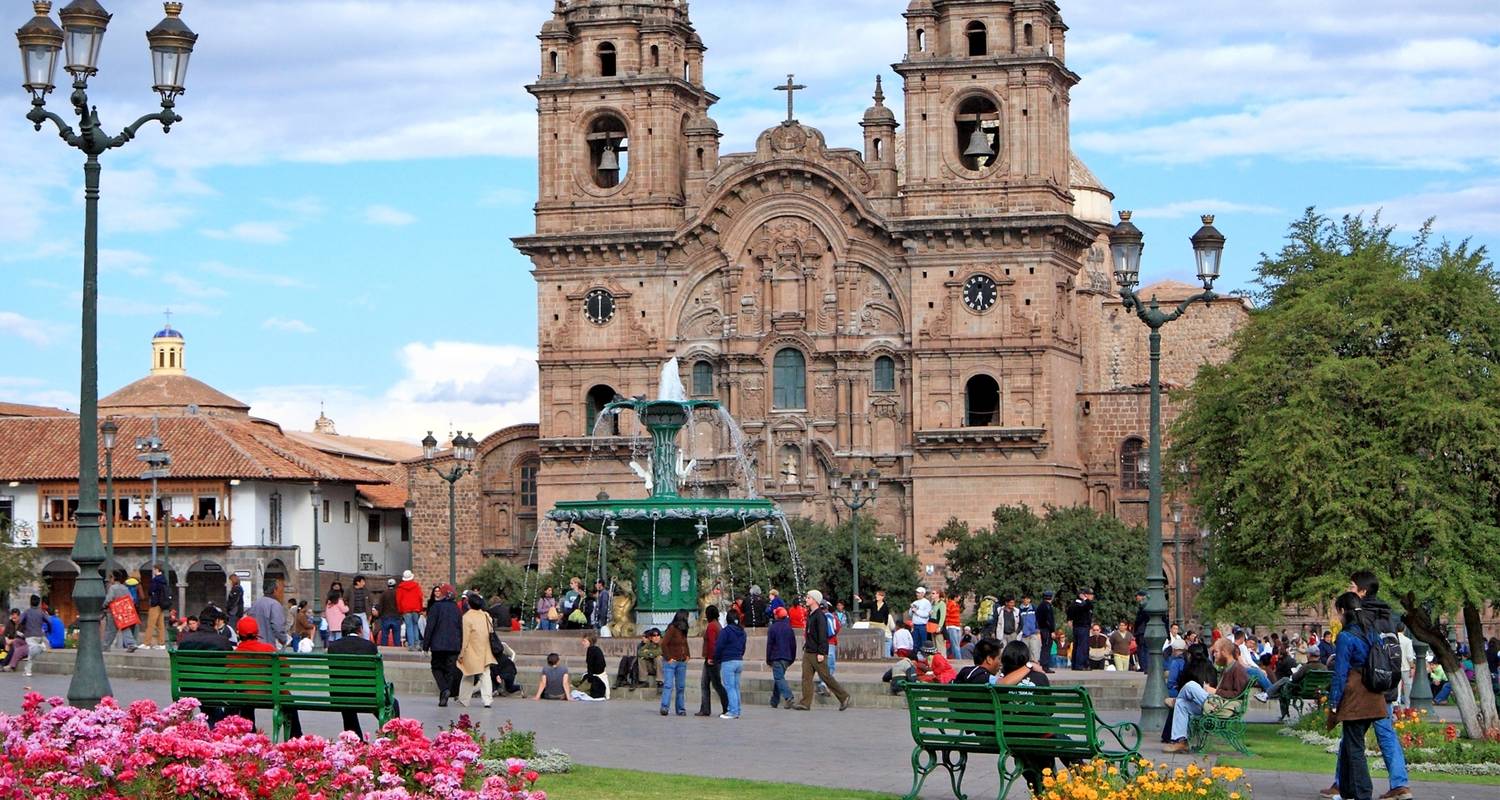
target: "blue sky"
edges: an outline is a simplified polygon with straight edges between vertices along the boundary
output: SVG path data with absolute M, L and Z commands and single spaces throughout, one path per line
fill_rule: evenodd
M 552 9 L 552 0 L 345 0 L 188 2 L 183 17 L 201 36 L 179 111 L 185 119 L 168 137 L 150 128 L 128 147 L 105 155 L 102 212 L 101 390 L 107 392 L 145 373 L 149 339 L 167 306 L 188 338 L 188 370 L 291 428 L 309 428 L 323 401 L 343 433 L 418 439 L 426 429 L 489 431 L 536 415 L 534 284 L 508 237 L 529 233 L 536 180 L 534 103 L 523 87 L 539 69 L 535 34 Z M 1277 249 L 1286 224 L 1309 205 L 1333 212 L 1384 209 L 1385 219 L 1410 230 L 1432 215 L 1442 236 L 1500 243 L 1500 3 L 1351 0 L 1130 4 L 1062 1 L 1070 66 L 1084 78 L 1073 94 L 1073 146 L 1147 233 L 1145 278 L 1188 276 L 1197 214 L 1213 211 L 1229 240 L 1224 286 L 1243 287 L 1261 251 Z M 881 74 L 899 114 L 900 82 L 888 66 L 903 54 L 905 0 L 694 0 L 692 16 L 707 46 L 706 83 L 724 99 L 711 111 L 725 133 L 724 152 L 744 150 L 784 113 L 784 95 L 770 89 L 791 71 L 810 89 L 799 94 L 798 118 L 823 130 L 832 146 L 856 146 L 875 75 Z M 0 134 L 0 399 L 76 407 L 81 188 L 78 154 L 24 121 L 28 98 L 16 87 Z M 145 31 L 161 16 L 152 3 L 112 1 L 114 15 L 92 96 L 110 130 L 152 109 Z M 30 2 L 4 0 L 0 28 L 13 31 L 29 18 Z

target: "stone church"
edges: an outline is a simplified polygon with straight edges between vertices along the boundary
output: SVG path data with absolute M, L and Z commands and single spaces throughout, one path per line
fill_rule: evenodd
M 598 417 L 615 396 L 654 395 L 662 361 L 676 356 L 690 397 L 719 399 L 742 427 L 758 490 L 789 513 L 835 522 L 848 511 L 829 497 L 829 474 L 879 469 L 883 481 L 873 508 L 882 533 L 900 541 L 940 583 L 945 564 L 928 537 L 952 516 L 984 525 L 996 504 L 1089 505 L 1135 522 L 1145 520 L 1146 328 L 1125 311 L 1113 286 L 1107 243 L 1114 198 L 1070 148 L 1070 91 L 1080 80 L 1066 61 L 1066 25 L 1052 0 L 912 0 L 905 12 L 906 48 L 893 66 L 905 100 L 898 120 L 877 77 L 869 110 L 830 135 L 797 121 L 792 96 L 803 87 L 787 80 L 788 119 L 759 134 L 753 152 L 722 153 L 705 72 L 708 47 L 694 29 L 686 0 L 559 0 L 540 34 L 540 76 L 527 90 L 537 98 L 539 175 L 535 234 L 514 240 L 533 265 L 538 294 L 541 402 L 536 506 L 544 511 L 560 500 L 644 492 L 630 469 L 635 420 Z M 1227 357 L 1227 338 L 1248 313 L 1242 300 L 1229 298 L 1195 308 L 1166 334 L 1165 382 L 1188 384 L 1202 362 Z M 726 430 L 715 419 L 699 419 L 687 436 L 697 463 L 690 486 L 709 496 L 742 492 Z M 1141 290 L 1167 301 L 1195 288 L 1169 281 Z M 545 564 L 563 543 L 544 529 L 538 560 Z M 1182 540 L 1198 541 L 1189 508 L 1180 527 Z M 1187 242 L 1153 248 L 1189 260 Z M 1174 531 L 1168 515 L 1167 571 L 1172 575 Z M 829 146 L 830 139 L 862 142 L 859 148 Z

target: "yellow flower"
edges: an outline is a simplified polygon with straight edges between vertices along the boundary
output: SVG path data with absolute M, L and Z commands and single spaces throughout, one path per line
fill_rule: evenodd
M 1228 796 L 1229 800 L 1240 800 L 1241 796 L 1239 792 L 1232 792 Z

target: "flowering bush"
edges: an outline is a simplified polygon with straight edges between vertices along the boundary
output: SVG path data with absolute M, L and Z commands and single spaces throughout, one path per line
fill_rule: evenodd
M 1143 758 L 1139 763 L 1140 768 L 1133 777 L 1128 777 L 1117 767 L 1102 761 L 1095 761 L 1059 771 L 1054 775 L 1050 769 L 1044 771 L 1042 793 L 1036 796 L 1036 800 L 1246 800 L 1251 797 L 1250 787 L 1244 780 L 1243 770 L 1231 767 L 1214 767 L 1206 771 L 1193 762 L 1182 768 L 1171 769 L 1165 764 L 1156 765 Z
M 571 757 L 559 750 L 536 751 L 534 732 L 516 729 L 509 720 L 499 727 L 497 738 L 488 738 L 468 715 L 461 715 L 452 728 L 468 735 L 479 745 L 481 752 L 479 763 L 487 771 L 493 774 L 500 774 L 506 771 L 511 760 L 518 759 L 525 761 L 529 769 L 540 774 L 559 774 L 571 771 L 573 764 Z
M 40 800 L 152 800 L 183 797 L 232 800 L 330 800 L 349 798 L 376 800 L 545 800 L 545 793 L 531 789 L 537 777 L 521 760 L 511 761 L 502 775 L 488 775 L 478 766 L 479 747 L 468 735 L 450 729 L 429 740 L 416 720 L 394 719 L 367 742 L 347 732 L 331 742 L 311 735 L 275 745 L 246 720 L 232 716 L 210 729 L 195 699 L 183 699 L 161 710 L 152 701 L 139 701 L 123 709 L 110 697 L 91 710 L 67 706 L 63 698 L 27 693 L 20 716 L 0 715 L 0 739 L 5 745 L 0 760 L 0 797 L 25 797 Z

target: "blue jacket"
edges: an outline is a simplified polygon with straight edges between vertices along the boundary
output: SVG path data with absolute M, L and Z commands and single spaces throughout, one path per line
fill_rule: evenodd
M 66 629 L 60 617 L 54 614 L 49 617 L 48 635 L 47 635 L 49 648 L 60 649 L 64 648 L 66 640 Z
M 154 575 L 151 580 L 149 594 L 149 606 L 162 608 L 164 610 L 171 606 L 171 597 L 166 576 L 164 575 Z
M 727 625 L 721 629 L 717 637 L 713 659 L 716 664 L 722 664 L 729 661 L 742 661 L 744 657 L 746 644 L 746 635 L 744 629 L 738 625 Z
M 1328 704 L 1336 709 L 1341 703 L 1350 672 L 1362 668 L 1369 656 L 1369 645 L 1364 636 L 1363 630 L 1358 626 L 1342 629 L 1337 639 L 1333 667 L 1334 675 L 1330 689 Z
M 1174 698 L 1178 696 L 1179 688 L 1178 683 L 1180 675 L 1186 664 L 1185 658 L 1178 656 L 1169 656 L 1167 659 L 1167 668 L 1166 687 L 1168 696 Z
M 791 663 L 796 661 L 797 647 L 795 637 L 788 619 L 782 618 L 773 622 L 768 631 L 766 663 L 770 664 L 775 661 L 780 661 Z
M 1036 611 L 1034 607 L 1030 605 L 1022 605 L 1019 609 L 1020 613 L 1021 635 L 1023 638 L 1038 634 L 1038 626 L 1036 620 Z

